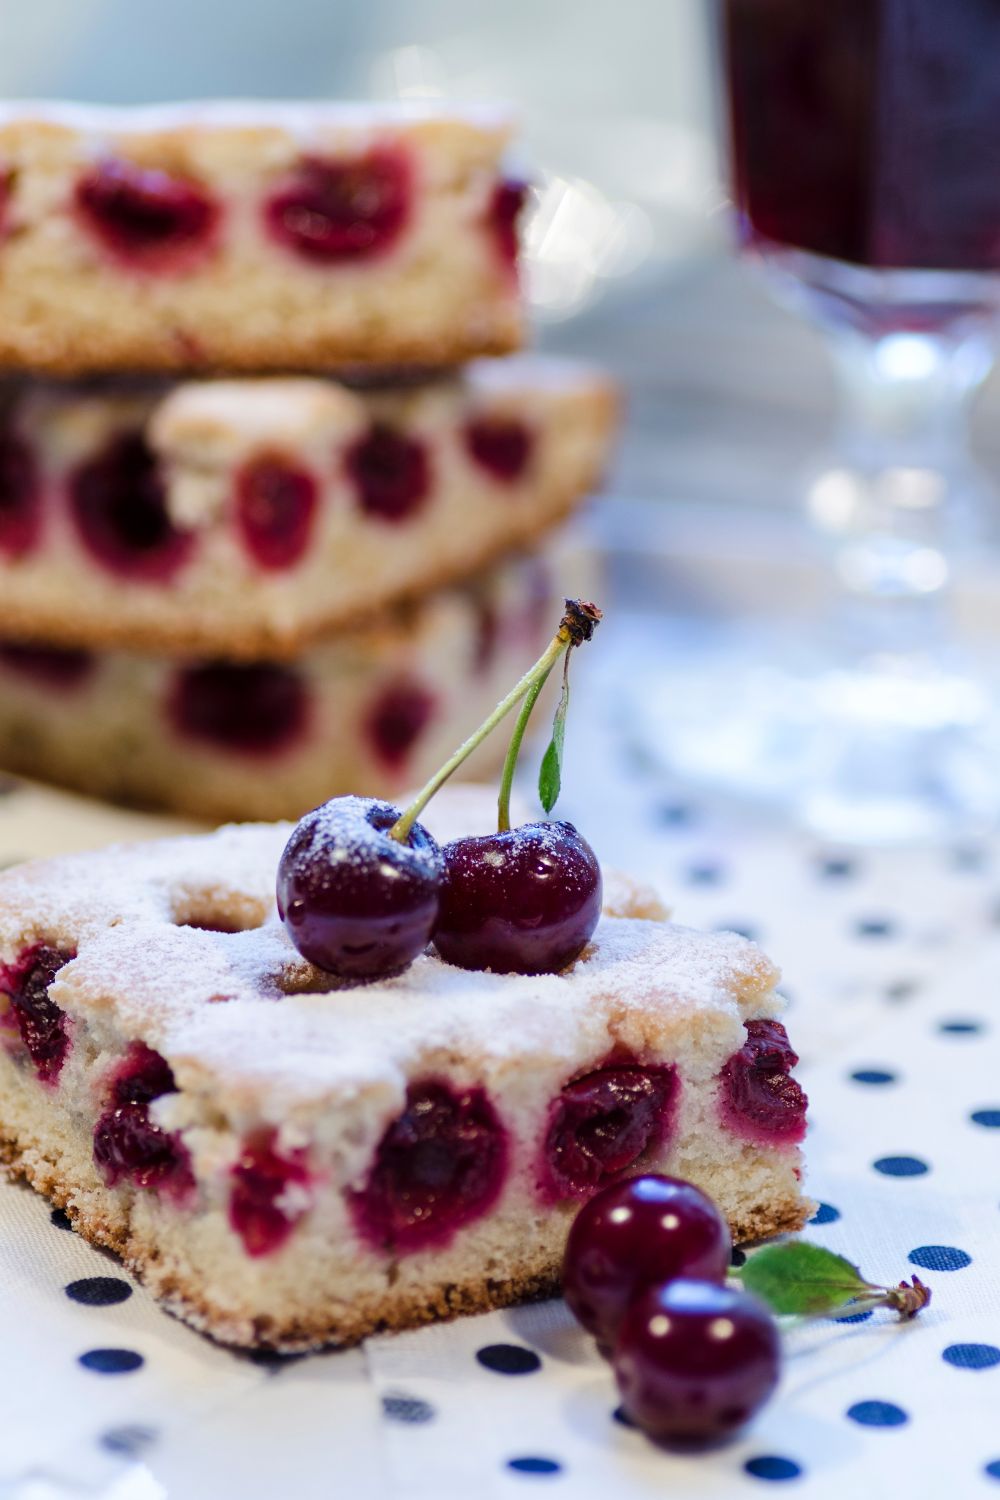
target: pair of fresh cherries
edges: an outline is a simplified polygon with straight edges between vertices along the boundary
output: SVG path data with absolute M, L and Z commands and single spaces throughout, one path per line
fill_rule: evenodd
M 402 971 L 432 943 L 441 959 L 465 969 L 527 974 L 559 972 L 580 955 L 596 927 L 602 904 L 602 874 L 593 850 L 571 823 L 535 821 L 512 829 L 506 824 L 511 780 L 527 720 L 542 685 L 558 660 L 592 634 L 601 613 L 593 606 L 567 600 L 563 623 L 544 654 L 403 813 L 385 802 L 356 796 L 337 797 L 306 815 L 296 826 L 280 860 L 277 881 L 277 909 L 297 950 L 314 965 L 347 980 L 370 981 Z M 491 834 L 457 839 L 441 848 L 416 818 L 435 790 L 513 707 L 522 705 L 501 783 L 499 831 Z
M 568 1306 L 613 1365 L 625 1417 L 658 1442 L 701 1443 L 721 1439 L 743 1426 L 770 1398 L 779 1380 L 781 1361 L 780 1335 L 771 1313 L 752 1296 L 724 1285 L 733 1255 L 729 1227 L 713 1201 L 693 1184 L 662 1175 L 649 1174 L 611 1185 L 584 1205 L 571 1228 L 564 1261 L 563 1288 Z

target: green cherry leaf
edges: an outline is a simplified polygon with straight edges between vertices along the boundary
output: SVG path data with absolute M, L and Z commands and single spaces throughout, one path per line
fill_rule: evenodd
M 546 814 L 550 813 L 556 804 L 561 790 L 561 778 L 566 718 L 569 701 L 569 680 L 568 673 L 569 653 L 565 656 L 562 688 L 554 717 L 552 737 L 542 759 L 539 775 L 538 792 L 541 803 Z
M 851 1299 L 871 1292 L 872 1288 L 856 1267 L 843 1257 L 807 1241 L 792 1241 L 763 1248 L 749 1257 L 740 1272 L 743 1286 L 767 1304 L 774 1313 L 785 1315 L 824 1314 L 843 1307 Z

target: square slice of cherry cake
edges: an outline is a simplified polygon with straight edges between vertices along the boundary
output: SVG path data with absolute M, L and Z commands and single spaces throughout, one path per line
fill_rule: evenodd
M 25 865 L 0 875 L 0 987 L 4 996 L 0 1053 L 0 1130 L 10 1168 L 67 1210 L 81 1234 L 118 1252 L 172 1312 L 226 1343 L 299 1350 L 554 1292 L 569 1222 L 583 1199 L 617 1176 L 652 1167 L 692 1180 L 713 1195 L 740 1241 L 800 1228 L 812 1210 L 800 1182 L 806 1099 L 789 1071 L 797 1060 L 784 1030 L 774 967 L 752 943 L 734 934 L 705 934 L 670 924 L 653 896 L 620 879 L 608 880 L 605 912 L 584 955 L 564 974 L 533 977 L 465 972 L 425 954 L 398 978 L 348 988 L 311 967 L 290 945 L 274 911 L 274 874 L 289 825 L 233 826 L 209 835 L 128 846 Z M 482 828 L 492 799 L 445 792 L 428 823 L 439 838 Z

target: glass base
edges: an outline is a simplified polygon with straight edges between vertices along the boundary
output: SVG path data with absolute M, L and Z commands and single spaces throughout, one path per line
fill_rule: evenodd
M 1000 729 L 989 694 L 969 664 L 890 655 L 847 661 L 795 647 L 771 637 L 742 635 L 675 658 L 661 656 L 629 703 L 633 732 L 662 765 L 690 784 L 779 809 L 827 840 L 849 844 L 938 843 L 985 833 L 1000 822 Z

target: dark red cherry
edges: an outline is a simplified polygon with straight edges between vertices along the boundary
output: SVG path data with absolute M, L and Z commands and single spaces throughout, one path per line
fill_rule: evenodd
M 535 822 L 504 832 L 455 840 L 443 849 L 446 873 L 433 943 L 443 960 L 466 969 L 531 974 L 558 972 L 579 956 L 594 931 L 601 911 L 602 881 L 595 853 L 572 825 L 566 822 Z
M 97 456 L 78 468 L 70 479 L 69 494 L 71 513 L 81 539 L 92 555 L 110 571 L 128 578 L 167 584 L 193 552 L 194 532 L 178 530 L 168 514 L 163 483 L 154 456 L 140 434 L 127 434 L 116 438 Z
M 248 1256 L 257 1258 L 273 1253 L 285 1243 L 308 1208 L 311 1177 L 302 1151 L 278 1152 L 274 1131 L 266 1131 L 245 1141 L 238 1161 L 232 1169 L 229 1205 L 229 1222 L 241 1238 Z
M 70 1046 L 69 1020 L 62 1010 L 50 997 L 48 991 L 60 969 L 77 955 L 72 950 L 60 950 L 43 943 L 36 943 L 22 952 L 13 963 L 0 967 L 0 994 L 8 996 L 11 1015 L 40 1080 L 48 1084 L 56 1083 Z
M 178 1134 L 165 1131 L 150 1118 L 151 1102 L 177 1090 L 173 1074 L 165 1059 L 144 1043 L 135 1041 L 109 1081 L 106 1105 L 95 1126 L 93 1138 L 93 1157 L 108 1187 L 127 1182 L 137 1187 L 163 1190 L 179 1200 L 188 1194 L 194 1184 L 189 1155 Z
M 544 1145 L 542 1183 L 548 1195 L 555 1199 L 588 1194 L 610 1182 L 664 1142 L 670 1128 L 677 1091 L 676 1072 L 671 1066 L 650 1067 L 624 1063 L 596 1070 L 566 1084 L 550 1106 L 548 1126 Z
M 238 522 L 246 548 L 261 567 L 271 571 L 289 568 L 301 560 L 309 545 L 318 499 L 318 486 L 312 475 L 276 456 L 262 456 L 245 466 L 239 473 L 236 483 L 236 499 Z
M 385 424 L 377 423 L 349 449 L 346 458 L 346 469 L 356 488 L 361 509 L 367 514 L 389 522 L 397 523 L 406 520 L 423 506 L 430 492 L 431 473 L 427 450 L 422 442 Z
M 410 217 L 412 194 L 412 171 L 408 156 L 398 148 L 381 147 L 353 159 L 304 158 L 264 206 L 265 219 L 275 239 L 306 259 L 323 265 L 371 259 L 389 250 L 398 240 Z
M 9 227 L 9 214 L 10 202 L 14 185 L 14 176 L 12 172 L 0 169 L 0 239 L 2 239 Z
M 47 647 L 17 642 L 0 643 L 0 660 L 9 670 L 48 687 L 68 690 L 82 685 L 94 669 L 94 658 L 89 652 L 66 648 Z
M 667 1176 L 648 1174 L 608 1186 L 582 1207 L 570 1230 L 563 1266 L 563 1290 L 567 1305 L 586 1330 L 606 1349 L 613 1345 L 626 1310 L 638 1293 L 650 1286 L 680 1278 L 724 1283 L 733 1251 L 728 1226 L 711 1199 L 692 1184 Z
M 152 270 L 185 270 L 211 248 L 219 215 L 218 205 L 203 187 L 190 180 L 118 159 L 108 159 L 91 170 L 77 185 L 75 196 L 79 217 L 109 252 L 126 265 Z
M 780 1375 L 781 1353 L 778 1329 L 767 1309 L 748 1294 L 709 1282 L 681 1279 L 645 1290 L 631 1305 L 622 1319 L 614 1354 L 614 1369 L 625 1414 L 652 1439 L 667 1443 L 703 1443 L 721 1439 L 743 1426 L 772 1396 Z
M 0 554 L 10 558 L 20 557 L 31 551 L 39 540 L 42 522 L 41 489 L 32 450 L 24 440 L 14 432 L 0 428 Z
M 744 1023 L 748 1038 L 742 1048 L 727 1061 L 721 1072 L 723 1111 L 732 1129 L 750 1139 L 769 1144 L 778 1141 L 799 1142 L 805 1133 L 808 1099 L 798 1082 L 790 1076 L 790 1070 L 798 1063 L 798 1056 L 790 1046 L 784 1025 L 774 1020 L 751 1020 Z
M 365 723 L 366 733 L 379 760 L 389 769 L 397 771 L 403 767 L 412 749 L 433 717 L 436 707 L 435 697 L 418 682 L 400 679 L 387 685 L 371 705 Z
M 523 476 L 531 459 L 533 444 L 532 432 L 519 419 L 496 417 L 480 417 L 467 424 L 464 435 L 466 449 L 475 462 L 495 479 L 505 483 L 513 483 Z
M 457 1230 L 485 1213 L 497 1199 L 507 1170 L 507 1136 L 484 1090 L 475 1088 L 458 1092 L 445 1082 L 425 1080 L 409 1086 L 405 1111 L 388 1127 L 377 1149 L 375 1161 L 364 1188 L 353 1196 L 352 1204 L 358 1230 L 370 1243 L 402 1254 L 447 1242 Z
M 255 756 L 274 755 L 288 751 L 305 731 L 309 717 L 309 699 L 304 680 L 294 668 L 275 663 L 218 663 L 204 663 L 178 672 L 168 694 L 167 711 L 176 731 L 218 748 Z
M 519 221 L 527 196 L 527 187 L 525 183 L 512 180 L 505 180 L 497 183 L 491 196 L 488 212 L 488 223 L 501 258 L 504 264 L 513 271 L 516 267 L 519 250 Z
M 436 842 L 418 822 L 413 825 L 405 843 L 390 837 L 389 830 L 401 815 L 392 805 L 372 799 L 349 796 L 336 798 L 307 814 L 295 827 L 280 859 L 277 881 L 277 909 L 297 950 L 315 966 L 348 979 L 373 979 L 401 970 L 424 951 L 437 915 L 443 864 Z

